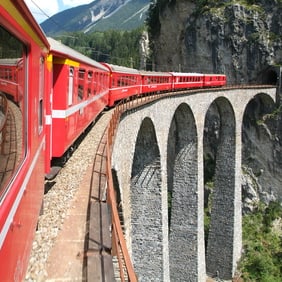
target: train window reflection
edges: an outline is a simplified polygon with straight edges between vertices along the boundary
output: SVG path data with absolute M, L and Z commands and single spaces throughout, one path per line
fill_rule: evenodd
M 0 199 L 2 198 L 9 184 L 23 159 L 25 151 L 25 144 L 23 132 L 25 132 L 25 123 L 23 119 L 25 108 L 24 81 L 25 83 L 25 64 L 24 45 L 15 37 L 0 25 Z

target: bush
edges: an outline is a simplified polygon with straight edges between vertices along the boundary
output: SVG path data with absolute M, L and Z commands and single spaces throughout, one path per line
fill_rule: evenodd
M 271 202 L 268 207 L 261 205 L 258 207 L 255 213 L 247 215 L 243 218 L 243 245 L 244 251 L 240 265 L 240 270 L 244 281 L 266 281 L 270 282 L 278 281 L 282 281 L 282 271 L 281 267 L 282 249 L 282 243 L 281 236 L 272 230 L 272 225 L 273 221 L 281 216 L 282 209 L 280 204 L 276 202 Z

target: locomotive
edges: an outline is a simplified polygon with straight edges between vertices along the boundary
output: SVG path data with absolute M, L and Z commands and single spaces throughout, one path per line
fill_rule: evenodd
M 226 85 L 226 76 L 222 74 L 212 74 L 140 71 L 135 69 L 97 62 L 51 38 L 47 38 L 33 17 L 24 1 L 12 0 L 2 0 L 0 6 L 0 165 L 0 276 L 3 281 L 22 281 L 26 272 L 33 239 L 44 193 L 44 179 L 52 170 L 51 164 L 53 159 L 66 155 L 77 139 L 105 108 L 112 107 L 119 101 L 133 96 L 137 97 L 145 93 L 163 92 L 194 88 L 219 87 Z

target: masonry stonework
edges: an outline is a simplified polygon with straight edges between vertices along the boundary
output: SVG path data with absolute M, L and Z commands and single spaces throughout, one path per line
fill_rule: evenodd
M 241 134 L 244 111 L 249 101 L 257 95 L 270 95 L 275 102 L 276 89 L 271 88 L 263 89 L 241 89 L 209 91 L 205 90 L 175 97 L 167 97 L 160 100 L 127 112 L 123 115 L 118 127 L 112 158 L 112 164 L 118 178 L 124 217 L 126 239 L 133 263 L 140 281 L 173 281 L 185 279 L 191 281 L 206 281 L 206 272 L 212 275 L 219 275 L 220 278 L 229 279 L 233 276 L 241 253 L 242 242 L 241 213 Z M 204 228 L 204 202 L 203 143 L 206 114 L 212 103 L 216 103 L 219 109 L 222 123 L 221 140 L 217 157 L 213 208 L 207 253 L 205 257 Z

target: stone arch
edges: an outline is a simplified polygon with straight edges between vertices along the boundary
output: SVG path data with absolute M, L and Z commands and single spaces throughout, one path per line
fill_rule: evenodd
M 197 234 L 198 228 L 197 224 L 198 220 L 198 195 L 197 190 L 198 184 L 197 141 L 197 134 L 195 120 L 191 110 L 186 104 L 180 104 L 174 114 L 169 130 L 167 150 L 168 199 L 169 215 L 169 254 L 170 276 L 170 281 L 183 281 L 183 279 L 190 281 L 196 281 L 198 277 L 197 274 L 198 250 L 197 246 L 198 242 Z
M 145 118 L 142 123 L 138 133 L 135 149 L 132 167 L 131 182 L 131 205 L 132 214 L 131 218 L 132 256 L 133 263 L 140 281 L 161 281 L 163 274 L 163 254 L 162 217 L 161 194 L 161 177 L 160 154 L 154 126 L 152 122 L 149 118 Z
M 214 187 L 212 193 L 212 201 L 210 224 L 207 246 L 206 259 L 207 274 L 225 279 L 231 279 L 234 271 L 234 262 L 233 253 L 234 243 L 235 197 L 235 171 L 236 127 L 235 116 L 233 108 L 226 98 L 220 97 L 215 100 L 210 107 L 210 109 L 214 108 L 218 111 L 219 121 L 217 136 L 217 147 L 215 153 Z M 207 117 L 206 115 L 205 128 L 207 123 Z
M 278 112 L 272 99 L 269 95 L 263 93 L 259 93 L 246 105 L 243 117 L 242 128 L 242 160 L 243 183 L 242 188 L 243 208 L 243 212 L 246 212 L 252 209 L 255 202 L 263 197 L 263 201 L 267 202 L 271 199 L 273 195 L 277 195 L 281 187 L 282 177 L 281 173 L 282 167 L 282 160 L 281 145 L 279 145 L 279 128 L 280 122 L 278 118 Z M 253 187 L 247 186 L 248 178 L 252 180 Z M 250 189 L 252 189 L 252 193 L 250 195 Z M 264 192 L 262 195 L 262 186 Z

